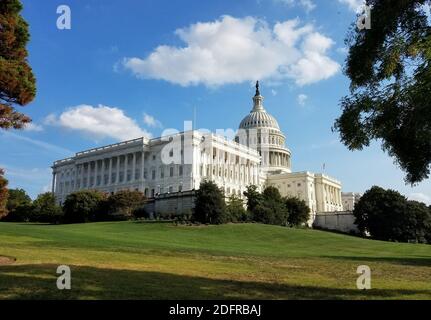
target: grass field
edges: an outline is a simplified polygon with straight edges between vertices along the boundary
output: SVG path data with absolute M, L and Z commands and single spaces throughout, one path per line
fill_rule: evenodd
M 15 257 L 16 263 L 0 265 L 0 299 L 431 299 L 431 246 L 373 241 L 337 234 L 311 230 L 301 230 L 253 224 L 193 227 L 187 226 L 176 226 L 165 223 L 117 222 L 59 226 L 28 224 L 0 223 L 0 256 Z M 64 264 L 70 266 L 72 271 L 72 290 L 59 291 L 56 287 L 56 267 Z M 356 270 L 359 265 L 369 265 L 372 271 L 372 290 L 364 291 L 356 289 Z

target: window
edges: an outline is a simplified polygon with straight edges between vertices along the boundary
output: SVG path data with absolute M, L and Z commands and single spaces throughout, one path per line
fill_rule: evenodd
M 174 168 L 172 167 L 170 167 L 170 177 L 173 177 L 174 173 Z
M 183 174 L 183 166 L 179 166 L 179 176 L 182 176 Z
M 156 172 L 153 168 L 152 173 L 152 180 L 155 180 L 156 178 Z
M 174 153 L 172 148 L 169 152 L 169 157 L 173 157 L 173 153 Z
M 182 185 L 179 185 L 178 190 L 180 192 L 182 192 Z
M 169 188 L 169 193 L 172 193 L 173 192 L 173 188 L 171 185 Z
M 160 178 L 163 179 L 164 177 L 164 169 L 162 166 L 160 169 Z
M 156 160 L 156 155 L 153 155 L 152 158 L 152 160 Z

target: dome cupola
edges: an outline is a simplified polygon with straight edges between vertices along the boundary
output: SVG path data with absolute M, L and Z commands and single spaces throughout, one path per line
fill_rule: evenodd
M 286 138 L 280 128 L 276 119 L 266 111 L 263 104 L 264 98 L 260 93 L 259 84 L 259 80 L 256 83 L 256 92 L 253 98 L 253 107 L 250 113 L 241 121 L 236 139 L 237 142 L 251 148 L 258 150 L 261 156 L 261 166 L 263 171 L 268 175 L 289 172 L 291 172 L 291 151 L 285 147 L 285 142 Z
M 264 97 L 260 95 L 259 86 L 259 81 L 257 81 L 256 86 L 256 93 L 253 99 L 253 108 L 250 113 L 241 121 L 240 125 L 240 129 L 263 128 L 267 128 L 276 130 L 280 132 L 280 128 L 276 119 L 271 115 L 267 113 L 263 105 Z

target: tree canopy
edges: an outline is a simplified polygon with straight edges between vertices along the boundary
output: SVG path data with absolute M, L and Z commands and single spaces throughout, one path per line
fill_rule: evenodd
M 29 103 L 34 99 L 36 92 L 35 78 L 27 59 L 28 54 L 26 48 L 28 42 L 30 37 L 28 30 L 28 25 L 20 14 L 22 6 L 19 0 L 2 0 L 0 3 L 0 107 L 0 128 L 7 129 L 12 128 L 19 129 L 31 121 L 29 117 L 15 110 L 14 105 L 18 105 L 23 106 Z
M 431 211 L 425 204 L 414 201 L 409 201 L 398 192 L 391 190 L 386 190 L 380 187 L 374 186 L 364 194 L 356 205 L 353 213 L 356 219 L 355 223 L 357 224 L 359 230 L 364 234 L 369 233 L 375 239 L 382 240 L 401 241 L 406 242 L 412 240 L 419 242 L 426 242 L 430 240 L 431 230 Z
M 195 221 L 202 223 L 217 224 L 221 224 L 227 222 L 225 197 L 224 193 L 214 182 L 210 181 L 204 181 L 200 184 L 200 188 L 196 191 L 196 195 L 194 212 L 193 217 Z
M 346 43 L 349 48 L 349 54 L 346 62 L 345 73 L 350 79 L 350 95 L 341 99 L 342 114 L 336 121 L 334 127 L 340 134 L 342 142 L 351 150 L 360 150 L 370 145 L 372 140 L 382 141 L 382 147 L 406 173 L 405 179 L 407 183 L 415 184 L 429 177 L 431 162 L 431 101 L 429 97 L 431 90 L 431 30 L 426 7 L 430 7 L 430 0 L 367 0 L 367 5 L 372 6 L 371 29 L 360 30 L 354 25 L 347 36 Z
M 8 191 L 7 186 L 8 182 L 7 179 L 4 178 L 4 172 L 0 167 L 0 219 L 6 216 L 8 212 L 6 208 L 8 196 Z

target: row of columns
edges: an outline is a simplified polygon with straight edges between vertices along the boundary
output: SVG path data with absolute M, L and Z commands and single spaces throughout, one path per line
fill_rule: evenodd
M 137 181 L 144 180 L 144 160 L 145 162 L 144 152 L 134 152 L 107 158 L 90 161 L 81 164 L 75 169 L 74 180 L 74 187 L 70 186 L 70 180 L 69 183 L 69 187 L 73 189 L 78 189 L 77 182 L 79 178 L 80 184 L 79 189 L 95 187 L 99 185 L 106 186 L 111 186 L 114 182 L 112 175 L 114 171 L 114 160 L 116 160 L 115 165 L 115 184 L 119 184 L 120 174 L 120 167 L 121 159 L 125 159 L 122 167 L 124 176 L 122 182 L 124 183 L 128 182 L 132 183 Z M 53 173 L 52 190 L 53 194 L 58 186 L 59 180 L 57 176 L 59 174 L 54 171 Z M 139 155 L 141 160 L 139 177 L 136 177 L 136 166 Z M 132 161 L 131 167 L 129 169 L 129 161 L 131 155 Z M 129 170 L 131 170 L 130 180 L 127 179 Z M 91 170 L 93 163 L 94 165 L 94 171 Z M 108 174 L 107 180 L 105 184 L 105 177 Z M 98 178 L 100 176 L 100 182 L 98 185 Z M 84 180 L 86 178 L 86 184 L 84 187 Z M 65 185 L 65 179 L 62 179 Z M 84 168 L 88 168 L 85 172 Z M 90 180 L 93 176 L 93 181 Z
M 214 180 L 215 178 L 224 180 L 226 182 L 238 182 L 240 185 L 243 181 L 245 184 L 257 184 L 258 168 L 256 165 L 246 165 L 234 164 L 236 165 L 229 164 L 213 165 L 209 164 L 203 166 L 203 176 L 208 176 L 205 172 L 209 171 L 209 177 Z M 243 179 L 241 179 L 241 172 L 243 175 Z M 219 172 L 221 169 L 221 177 Z M 236 174 L 239 176 L 236 179 Z M 230 175 L 232 170 L 232 176 Z M 226 169 L 227 171 L 227 177 L 226 174 Z
M 290 167 L 290 160 L 288 155 L 284 153 L 278 152 L 269 152 L 269 163 L 271 166 L 286 167 Z
M 341 193 L 338 188 L 328 185 L 326 185 L 325 188 L 326 195 L 328 196 L 328 201 L 330 204 L 341 205 L 342 205 Z

